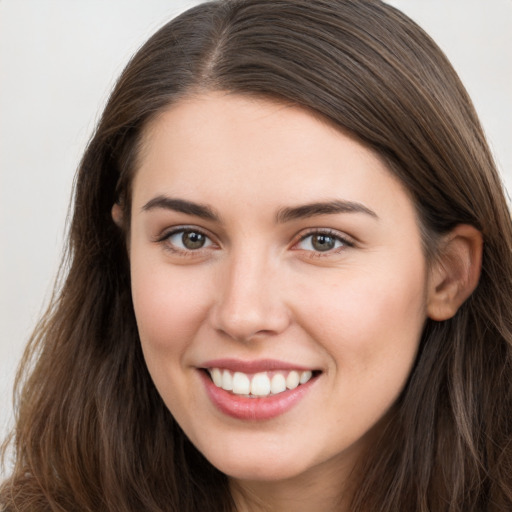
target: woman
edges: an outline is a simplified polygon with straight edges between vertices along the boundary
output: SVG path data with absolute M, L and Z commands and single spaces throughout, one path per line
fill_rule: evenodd
M 409 18 L 376 0 L 237 0 L 206 3 L 189 11 L 162 28 L 136 54 L 119 79 L 79 168 L 70 236 L 67 278 L 34 335 L 24 362 L 14 443 L 17 465 L 0 493 L 6 510 L 175 511 L 337 510 L 342 511 L 503 511 L 512 509 L 510 428 L 511 392 L 510 303 L 512 230 L 504 194 L 471 101 L 441 51 Z

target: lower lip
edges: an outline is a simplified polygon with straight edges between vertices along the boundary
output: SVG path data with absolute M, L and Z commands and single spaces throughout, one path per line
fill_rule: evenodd
M 260 398 L 249 398 L 236 395 L 216 386 L 211 380 L 204 370 L 200 370 L 199 372 L 205 385 L 208 396 L 215 406 L 223 413 L 229 416 L 237 419 L 259 421 L 271 419 L 283 414 L 296 405 L 308 392 L 317 379 L 316 377 L 292 390 L 288 390 L 278 394 Z

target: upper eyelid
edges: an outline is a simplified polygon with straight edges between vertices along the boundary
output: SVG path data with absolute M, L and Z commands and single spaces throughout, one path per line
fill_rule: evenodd
M 164 229 L 153 241 L 154 242 L 162 247 L 166 252 L 170 252 L 175 255 L 181 257 L 199 257 L 204 254 L 204 251 L 210 250 L 214 246 L 218 244 L 213 237 L 205 230 L 196 226 L 186 225 L 181 226 L 175 226 L 171 228 Z M 205 247 L 201 247 L 196 249 L 189 249 L 180 247 L 170 241 L 170 237 L 175 236 L 176 234 L 188 232 L 186 231 L 200 233 L 210 240 L 211 243 Z
M 312 230 L 307 232 L 300 235 L 300 239 L 302 239 L 306 238 L 315 234 L 321 234 L 328 235 L 342 239 L 349 238 L 348 235 L 345 235 L 335 230 L 327 229 L 314 229 Z
M 308 228 L 305 232 L 301 232 L 297 235 L 295 243 L 315 234 L 325 234 L 339 239 L 345 242 L 352 244 L 356 244 L 356 239 L 352 236 L 338 230 L 330 228 Z
M 354 245 L 358 242 L 354 237 L 338 230 L 331 228 L 312 227 L 302 230 L 293 237 L 291 243 L 291 248 L 308 237 L 317 234 L 324 234 L 335 237 L 348 245 Z M 196 225 L 188 224 L 181 224 L 163 229 L 155 238 L 155 242 L 163 242 L 171 236 L 177 233 L 188 231 L 196 231 L 206 236 L 216 245 L 220 245 L 218 237 L 213 234 L 209 230 Z
M 192 225 L 179 225 L 163 229 L 156 237 L 156 241 L 162 241 L 168 238 L 168 237 L 177 233 L 188 231 L 195 231 L 202 234 L 206 236 L 213 241 L 215 237 L 207 230 L 198 226 Z

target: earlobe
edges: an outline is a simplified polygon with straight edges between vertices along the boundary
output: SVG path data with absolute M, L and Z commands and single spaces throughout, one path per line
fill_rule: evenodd
M 114 222 L 117 226 L 121 228 L 123 227 L 123 223 L 124 215 L 123 210 L 121 206 L 118 202 L 115 202 L 111 210 L 111 215 Z
M 473 226 L 461 224 L 444 236 L 440 247 L 439 254 L 430 271 L 427 305 L 427 316 L 433 320 L 440 321 L 446 320 L 454 316 L 460 307 L 477 287 L 480 276 L 482 259 L 483 241 L 481 232 Z

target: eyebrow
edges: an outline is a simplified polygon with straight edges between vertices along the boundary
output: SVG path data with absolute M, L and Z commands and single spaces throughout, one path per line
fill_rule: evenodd
M 290 221 L 323 215 L 329 215 L 343 213 L 362 213 L 377 219 L 379 218 L 375 212 L 360 203 L 342 200 L 333 200 L 329 201 L 309 203 L 295 207 L 286 207 L 279 210 L 276 215 L 276 223 L 285 223 Z M 165 209 L 199 217 L 203 219 L 219 222 L 220 217 L 210 206 L 182 199 L 160 195 L 147 202 L 142 208 L 143 211 L 149 211 L 155 209 Z
M 206 220 L 219 221 L 220 218 L 211 207 L 201 204 L 182 199 L 168 197 L 161 195 L 152 199 L 142 207 L 142 211 L 149 211 L 155 209 L 165 209 L 199 217 Z
M 378 219 L 378 215 L 372 210 L 360 203 L 342 200 L 333 200 L 324 202 L 316 202 L 295 207 L 289 207 L 283 208 L 276 214 L 276 220 L 279 224 L 291 221 L 315 216 L 336 214 L 343 213 L 362 213 Z

